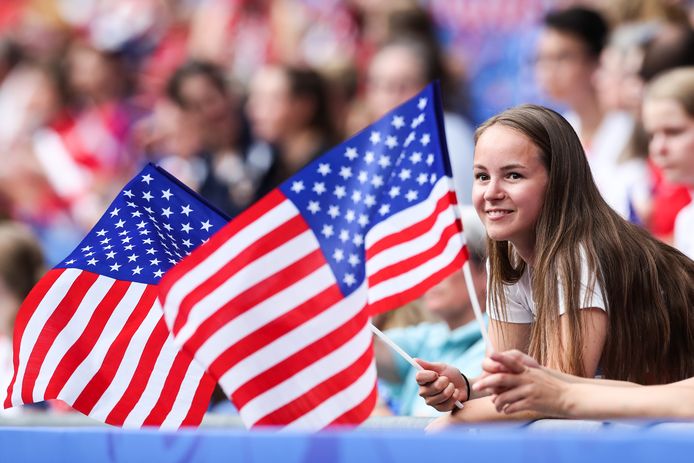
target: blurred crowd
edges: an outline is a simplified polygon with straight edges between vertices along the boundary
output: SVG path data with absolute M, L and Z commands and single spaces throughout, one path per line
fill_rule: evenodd
M 687 188 L 668 184 L 648 158 L 648 144 L 641 127 L 639 110 L 643 86 L 662 70 L 694 64 L 694 2 L 670 0 L 551 1 L 547 0 L 15 0 L 0 3 L 0 157 L 0 264 L 16 270 L 18 259 L 26 263 L 26 281 L 13 282 L 0 267 L 0 288 L 12 298 L 2 305 L 18 305 L 41 270 L 62 260 L 93 225 L 125 182 L 147 162 L 156 162 L 232 217 L 300 169 L 304 164 L 372 122 L 437 78 L 441 81 L 449 150 L 460 203 L 470 204 L 474 126 L 488 116 L 520 102 L 538 102 L 559 109 L 573 125 L 587 150 L 595 180 L 610 205 L 625 217 L 641 224 L 663 240 L 671 240 L 675 216 L 691 199 Z M 10 338 L 11 316 L 2 315 L 0 337 Z M 452 331 L 470 317 L 450 316 Z M 24 243 L 33 233 L 41 249 Z

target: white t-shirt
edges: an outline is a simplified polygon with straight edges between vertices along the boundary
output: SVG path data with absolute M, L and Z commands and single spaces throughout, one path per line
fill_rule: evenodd
M 504 318 L 504 312 L 490 300 L 488 304 L 490 318 L 499 321 L 504 321 L 512 323 L 532 323 L 535 319 L 537 309 L 533 300 L 531 282 L 531 270 L 527 267 L 519 280 L 514 284 L 503 287 L 506 300 L 506 318 Z M 599 283 L 595 282 L 592 292 L 589 293 L 588 285 L 589 281 L 587 267 L 584 259 L 582 263 L 581 280 L 581 287 L 579 295 L 579 302 L 582 308 L 598 308 L 607 311 Z M 563 300 L 563 290 L 559 285 L 559 315 L 566 313 Z
M 681 209 L 676 218 L 674 230 L 674 247 L 675 247 L 690 258 L 694 260 L 694 199 L 688 205 Z M 693 199 L 694 197 L 694 191 L 691 192 Z

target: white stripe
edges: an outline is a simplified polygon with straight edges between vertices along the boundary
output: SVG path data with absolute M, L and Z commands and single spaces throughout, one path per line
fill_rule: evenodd
M 364 308 L 366 300 L 366 289 L 363 283 L 356 291 L 305 323 L 242 360 L 229 370 L 219 379 L 219 383 L 230 396 L 237 388 L 307 346 L 320 339 L 345 323 L 356 315 Z
M 192 336 L 203 322 L 240 294 L 289 266 L 319 248 L 319 244 L 316 238 L 310 230 L 306 231 L 245 266 L 191 308 L 188 319 L 175 336 L 176 344 L 181 346 Z
M 85 169 L 79 166 L 66 148 L 60 136 L 53 129 L 39 129 L 34 134 L 33 141 L 34 153 L 40 164 L 43 172 L 51 185 L 60 196 L 66 198 L 76 198 L 87 190 L 91 180 L 91 174 Z
M 459 253 L 461 248 L 458 233 L 450 238 L 443 252 L 419 266 L 405 273 L 401 274 L 370 287 L 368 293 L 369 303 L 374 303 L 382 299 L 392 295 L 401 293 L 419 284 L 424 280 L 451 263 Z
M 102 366 L 107 353 L 117 336 L 123 329 L 127 320 L 131 315 L 147 286 L 141 283 L 131 283 L 111 315 L 97 341 L 83 362 L 79 365 L 58 394 L 59 398 L 70 404 L 75 401 Z
M 135 332 L 127 347 L 123 358 L 118 366 L 118 369 L 111 383 L 104 393 L 95 405 L 90 416 L 104 422 L 109 414 L 122 398 L 126 390 L 130 384 L 143 352 L 144 348 L 152 333 L 155 327 L 161 318 L 161 309 L 155 303 Z
M 22 385 L 27 364 L 31 353 L 35 345 L 39 335 L 42 331 L 48 319 L 52 314 L 56 307 L 63 299 L 76 279 L 83 272 L 78 269 L 66 269 L 58 278 L 48 290 L 28 322 L 23 333 L 19 348 L 19 361 L 16 381 L 13 387 L 12 400 L 14 406 L 23 403 L 21 397 Z
M 167 325 L 172 327 L 182 300 L 191 291 L 220 270 L 223 266 L 260 238 L 288 221 L 299 213 L 296 207 L 290 201 L 285 200 L 231 237 L 216 250 L 199 264 L 192 268 L 176 281 L 167 294 L 164 309 Z
M 358 405 L 366 399 L 374 389 L 377 375 L 375 365 L 372 363 L 365 373 L 356 381 L 351 385 L 333 396 L 311 411 L 285 427 L 282 431 L 290 431 L 299 429 L 312 430 L 318 430 L 324 428 L 340 416 Z
M 430 193 L 428 199 L 424 200 L 389 217 L 388 220 L 377 223 L 368 233 L 365 239 L 365 245 L 368 248 L 385 237 L 398 232 L 427 218 L 432 215 L 439 200 L 449 193 L 449 182 L 447 177 L 441 177 Z
M 194 359 L 191 360 L 171 410 L 161 424 L 161 429 L 178 429 L 189 412 L 197 390 L 205 371 L 204 367 Z
M 337 349 L 306 367 L 281 383 L 250 400 L 239 412 L 244 423 L 247 427 L 251 427 L 261 418 L 281 408 L 298 397 L 303 395 L 314 387 L 355 363 L 359 358 L 370 346 L 372 342 L 371 332 L 368 323 L 359 333 Z
M 45 399 L 45 390 L 53 374 L 66 353 L 83 333 L 86 326 L 96 309 L 112 286 L 115 280 L 109 277 L 99 276 L 86 293 L 71 318 L 62 330 L 55 337 L 52 344 L 43 360 L 33 391 L 33 401 L 38 402 Z
M 242 338 L 304 303 L 322 291 L 337 283 L 329 267 L 325 265 L 287 288 L 264 300 L 254 307 L 235 318 L 214 333 L 197 351 L 195 355 L 209 365 L 227 349 L 235 344 Z
M 154 407 L 161 396 L 164 384 L 170 372 L 176 356 L 179 352 L 173 341 L 171 334 L 169 333 L 156 361 L 153 368 L 144 391 L 137 403 L 124 421 L 123 428 L 140 428 L 142 424 Z M 157 301 L 154 305 L 153 310 L 157 310 L 161 313 L 161 307 Z
M 446 209 L 437 216 L 432 228 L 425 233 L 417 236 L 413 239 L 383 250 L 366 261 L 366 275 L 372 275 L 384 268 L 407 259 L 428 250 L 440 240 L 444 229 L 455 223 L 456 219 L 455 215 L 451 213 L 450 209 Z M 460 236 L 459 232 L 456 230 L 455 234 Z M 462 240 L 459 246 L 463 246 Z

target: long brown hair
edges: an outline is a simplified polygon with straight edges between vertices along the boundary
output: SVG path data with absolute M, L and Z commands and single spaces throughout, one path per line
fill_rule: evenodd
M 542 208 L 536 226 L 535 260 L 531 276 L 533 300 L 537 309 L 529 343 L 529 354 L 545 365 L 550 362 L 567 372 L 584 376 L 582 348 L 584 332 L 578 310 L 588 302 L 579 300 L 581 276 L 588 274 L 588 289 L 601 288 L 609 319 L 609 329 L 601 360 L 602 372 L 606 378 L 634 381 L 644 384 L 671 382 L 694 376 L 694 262 L 675 249 L 656 240 L 642 229 L 625 221 L 605 203 L 595 185 L 580 141 L 568 122 L 555 111 L 536 105 L 523 105 L 508 110 L 486 121 L 476 132 L 476 141 L 488 127 L 498 124 L 519 131 L 538 147 L 549 178 Z M 509 241 L 489 241 L 490 276 L 489 299 L 505 313 L 504 286 L 516 283 L 527 268 Z M 564 305 L 569 328 L 568 339 L 562 339 L 558 306 Z

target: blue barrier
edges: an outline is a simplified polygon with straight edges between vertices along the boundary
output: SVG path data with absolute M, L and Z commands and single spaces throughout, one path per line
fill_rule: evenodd
M 419 462 L 444 461 L 477 462 L 481 461 L 539 463 L 651 462 L 660 460 L 668 463 L 691 462 L 694 454 L 694 424 L 680 427 L 643 425 L 631 426 L 605 426 L 589 431 L 559 429 L 549 430 L 504 426 L 456 429 L 438 434 L 425 434 L 422 430 L 372 429 L 329 431 L 314 434 L 261 431 L 250 432 L 236 429 L 204 429 L 163 432 L 152 430 L 124 430 L 104 427 L 90 428 L 46 428 L 14 427 L 0 428 L 0 462 L 119 462 L 215 462 L 293 463 L 316 462 L 355 462 L 362 463 L 415 461 Z

